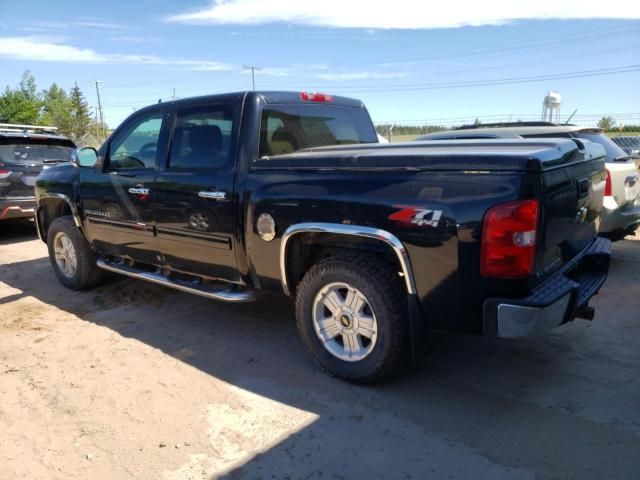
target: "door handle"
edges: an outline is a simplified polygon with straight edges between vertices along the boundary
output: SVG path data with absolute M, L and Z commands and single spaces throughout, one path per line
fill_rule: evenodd
M 150 190 L 148 188 L 138 187 L 133 187 L 128 189 L 128 192 L 132 194 L 139 195 L 148 195 Z
M 226 192 L 218 191 L 202 191 L 198 192 L 198 197 L 207 199 L 211 199 L 218 200 L 218 201 L 226 199 Z

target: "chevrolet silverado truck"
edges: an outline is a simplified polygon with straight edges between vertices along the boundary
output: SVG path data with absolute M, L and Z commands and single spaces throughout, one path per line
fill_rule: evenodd
M 52 268 L 61 283 L 74 290 L 95 286 L 105 270 L 227 302 L 252 302 L 260 291 L 281 293 L 295 298 L 298 330 L 310 354 L 321 368 L 337 377 L 356 383 L 377 382 L 394 375 L 415 353 L 428 331 L 438 329 L 506 337 L 540 334 L 577 317 L 591 319 L 594 313 L 588 302 L 606 281 L 611 241 L 596 236 L 606 179 L 603 147 L 582 139 L 537 139 L 450 141 L 380 145 L 365 106 L 357 100 L 312 93 L 246 92 L 178 100 L 142 108 L 123 122 L 97 151 L 87 147 L 76 152 L 70 165 L 44 170 L 36 182 L 38 232 L 48 246 Z

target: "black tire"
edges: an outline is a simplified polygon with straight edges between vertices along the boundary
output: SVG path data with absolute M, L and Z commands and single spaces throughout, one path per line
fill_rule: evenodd
M 394 376 L 404 365 L 408 356 L 408 331 L 406 297 L 404 287 L 396 271 L 390 266 L 373 255 L 346 252 L 320 261 L 308 270 L 297 289 L 296 306 L 297 327 L 305 346 L 318 365 L 329 374 L 353 383 L 363 384 L 380 382 Z M 316 297 L 321 290 L 334 283 L 345 283 L 358 289 L 365 297 L 375 315 L 377 326 L 377 338 L 370 352 L 362 359 L 355 361 L 346 361 L 329 352 L 316 332 L 314 325 L 313 312 Z
M 55 218 L 49 227 L 47 235 L 47 242 L 49 257 L 53 270 L 61 284 L 68 288 L 75 290 L 79 290 L 88 289 L 98 284 L 102 277 L 102 271 L 96 267 L 97 256 L 89 244 L 74 223 L 72 217 L 68 216 Z M 71 275 L 66 275 L 62 270 L 55 258 L 54 245 L 54 241 L 59 233 L 65 234 L 70 240 L 75 252 L 76 264 L 75 272 Z

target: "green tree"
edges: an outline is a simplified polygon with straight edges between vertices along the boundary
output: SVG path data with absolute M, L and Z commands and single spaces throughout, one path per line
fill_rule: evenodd
M 597 126 L 605 130 L 606 131 L 612 130 L 616 122 L 615 121 L 613 117 L 609 116 L 603 116 L 598 122 Z
M 43 106 L 40 123 L 47 125 L 58 127 L 60 132 L 65 135 L 73 136 L 73 123 L 72 106 L 71 101 L 65 90 L 61 88 L 54 82 L 48 90 L 42 91 Z
M 70 108 L 72 119 L 72 136 L 77 142 L 81 142 L 85 141 L 90 132 L 91 123 L 91 119 L 88 106 L 84 95 L 76 83 L 75 83 L 69 94 L 70 102 Z
M 0 121 L 8 123 L 27 124 L 34 124 L 38 121 L 42 104 L 41 98 L 38 94 L 35 79 L 30 71 L 25 71 L 17 88 L 13 89 L 8 86 L 0 97 Z

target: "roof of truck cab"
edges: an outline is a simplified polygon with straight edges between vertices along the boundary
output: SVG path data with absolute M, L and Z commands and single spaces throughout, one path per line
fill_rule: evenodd
M 302 104 L 325 105 L 333 105 L 360 108 L 364 108 L 363 102 L 359 100 L 346 97 L 332 95 L 327 93 L 333 99 L 329 102 L 315 102 L 302 100 L 301 93 L 305 92 L 281 91 L 240 91 L 233 92 L 190 97 L 151 104 L 139 110 L 139 111 L 166 106 L 189 107 L 211 103 L 221 102 L 238 101 L 246 97 L 249 100 L 254 99 L 259 101 L 264 104 Z
M 356 99 L 328 94 L 333 99 L 329 102 L 314 102 L 302 100 L 300 96 L 301 92 L 259 91 L 244 90 L 246 91 L 233 92 L 182 98 L 178 100 L 172 100 L 165 102 L 153 103 L 137 111 L 151 110 L 168 106 L 181 107 L 193 107 L 210 103 L 239 101 L 246 97 L 249 100 L 253 99 L 264 104 L 286 104 L 329 105 L 337 105 L 343 107 L 347 107 L 364 108 L 364 103 Z

